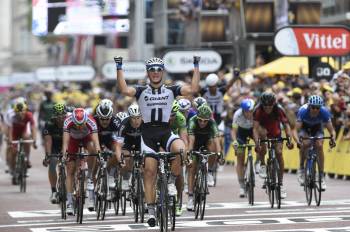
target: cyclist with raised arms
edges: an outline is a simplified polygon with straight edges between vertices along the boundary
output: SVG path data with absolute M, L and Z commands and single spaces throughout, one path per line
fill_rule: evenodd
M 67 190 L 67 214 L 72 216 L 73 212 L 73 193 L 74 175 L 77 168 L 79 164 L 78 161 L 74 155 L 78 153 L 80 143 L 87 150 L 89 154 L 96 154 L 101 151 L 98 136 L 98 129 L 95 121 L 92 116 L 87 113 L 84 108 L 75 108 L 72 114 L 67 117 L 64 122 L 63 133 L 62 154 L 67 155 L 66 159 L 67 176 L 66 182 Z M 93 179 L 93 170 L 95 165 L 96 157 L 87 157 L 88 168 L 88 172 L 87 189 L 89 193 L 89 198 L 87 206 L 90 211 L 94 210 L 94 205 L 93 192 L 94 188 Z
M 206 78 L 205 82 L 207 87 L 202 89 L 200 93 L 202 97 L 206 99 L 207 103 L 211 108 L 212 109 L 214 118 L 218 126 L 220 124 L 222 120 L 221 115 L 223 113 L 224 109 L 224 102 L 223 98 L 225 94 L 233 84 L 236 79 L 239 75 L 239 70 L 235 68 L 234 73 L 234 78 L 231 79 L 227 85 L 219 87 L 218 85 L 219 79 L 218 75 L 214 73 L 209 74 Z
M 220 152 L 220 146 L 219 135 L 217 125 L 214 119 L 212 119 L 212 111 L 208 105 L 204 104 L 198 108 L 198 113 L 190 119 L 188 126 L 189 141 L 189 145 L 188 147 L 189 151 L 199 151 L 200 148 L 203 147 L 207 150 L 213 152 Z M 194 181 L 196 169 L 196 160 L 193 160 L 192 165 L 189 169 L 188 178 L 188 197 L 187 210 L 191 211 L 194 207 L 193 202 L 193 197 Z M 214 186 L 214 178 L 212 173 L 213 169 L 214 163 L 217 157 L 210 156 L 208 160 L 208 177 L 207 181 L 209 186 Z
M 176 152 L 180 153 L 185 150 L 185 146 L 184 142 L 171 132 L 169 121 L 173 102 L 178 95 L 191 95 L 197 93 L 199 89 L 199 81 L 200 77 L 199 68 L 199 63 L 200 57 L 194 56 L 194 71 L 191 85 L 185 85 L 181 86 L 177 85 L 171 86 L 167 86 L 163 85 L 164 64 L 162 59 L 158 58 L 151 58 L 146 63 L 147 74 L 150 82 L 149 85 L 133 87 L 127 85 L 123 76 L 122 61 L 122 57 L 115 57 L 117 69 L 117 81 L 121 94 L 131 97 L 136 97 L 139 105 L 143 121 L 141 143 L 141 150 L 145 152 L 155 152 L 159 151 L 158 142 L 165 151 Z M 144 168 L 144 178 L 145 198 L 149 214 L 147 222 L 150 227 L 154 227 L 156 223 L 155 208 L 155 187 L 157 172 L 157 160 L 150 158 L 146 158 Z M 175 184 L 174 184 L 176 177 L 180 175 L 182 170 L 181 163 L 181 159 L 178 155 L 171 163 L 171 170 L 172 174 L 168 187 L 170 195 L 177 195 Z M 184 154 L 186 159 L 187 154 Z
M 61 103 L 57 103 L 53 105 L 53 114 L 50 120 L 46 121 L 46 122 L 42 131 L 44 138 L 45 157 L 42 164 L 46 167 L 49 166 L 48 171 L 48 176 L 52 192 L 50 198 L 50 202 L 53 204 L 57 203 L 57 188 L 56 190 L 57 176 L 56 168 L 57 162 L 57 158 L 53 157 L 47 157 L 50 155 L 56 154 L 56 155 L 60 153 L 62 148 L 63 128 L 64 121 L 67 115 L 67 113 L 65 109 L 65 105 Z
M 297 131 L 299 135 L 294 134 L 294 138 L 300 148 L 300 167 L 298 171 L 298 180 L 302 186 L 304 183 L 304 163 L 306 158 L 306 154 L 307 150 L 310 145 L 310 141 L 304 139 L 301 143 L 299 140 L 300 137 L 324 137 L 324 127 L 326 127 L 332 139 L 329 141 L 330 147 L 335 147 L 335 134 L 336 134 L 331 121 L 331 114 L 329 110 L 324 106 L 324 102 L 321 96 L 315 95 L 309 96 L 308 102 L 299 108 L 297 116 L 296 128 L 295 132 Z M 324 171 L 324 161 L 323 140 L 317 140 L 315 143 L 315 147 L 318 153 L 320 162 L 320 169 L 322 178 L 321 187 L 322 191 L 326 190 L 326 185 L 325 183 L 323 169 Z
M 28 107 L 26 103 L 22 102 L 19 102 L 14 105 L 14 112 L 9 120 L 8 135 L 8 143 L 12 150 L 10 160 L 10 165 L 11 175 L 14 172 L 16 164 L 17 148 L 17 144 L 12 145 L 12 141 L 15 141 L 21 139 L 27 140 L 32 138 L 34 141 L 33 146 L 36 150 L 36 141 L 37 131 L 34 120 L 32 112 L 28 111 Z M 23 145 L 25 154 L 27 158 L 27 167 L 29 168 L 31 167 L 30 156 L 30 148 L 31 144 L 26 143 Z M 16 185 L 16 179 L 13 174 L 12 183 Z M 30 124 L 31 136 L 28 132 L 27 125 Z
M 98 131 L 98 135 L 101 148 L 104 147 L 115 154 L 109 159 L 107 164 L 108 172 L 110 177 L 108 179 L 110 184 L 112 183 L 110 187 L 114 187 L 114 175 L 116 171 L 116 166 L 117 162 L 116 158 L 117 150 L 117 135 L 120 121 L 113 113 L 113 102 L 109 99 L 102 99 L 96 108 L 94 118 L 97 124 Z
M 116 157 L 118 162 L 121 166 L 122 184 L 122 190 L 129 190 L 130 186 L 129 185 L 129 181 L 131 174 L 133 165 L 132 158 L 126 157 L 122 161 L 122 153 L 127 156 L 132 150 L 137 151 L 141 151 L 141 131 L 142 119 L 140 109 L 139 107 L 135 102 L 128 107 L 128 116 L 120 119 L 120 122 L 118 127 L 117 138 Z
M 265 155 L 267 150 L 265 144 L 260 146 L 259 139 L 274 138 L 282 138 L 282 132 L 281 125 L 282 123 L 287 138 L 291 138 L 292 134 L 288 119 L 282 106 L 276 103 L 276 98 L 274 94 L 269 92 L 264 92 L 260 97 L 260 102 L 255 108 L 253 115 L 253 133 L 255 144 L 255 149 L 261 163 L 259 174 L 261 178 L 266 178 L 266 174 Z M 280 170 L 281 192 L 281 198 L 283 199 L 287 197 L 287 194 L 284 186 L 283 185 L 284 163 L 283 157 L 282 155 L 283 143 L 277 143 L 275 146 L 276 153 L 276 157 L 279 163 Z M 286 144 L 289 149 L 293 149 L 293 145 L 290 140 Z
M 240 188 L 239 191 L 239 195 L 242 199 L 245 195 L 244 174 L 244 166 L 245 158 L 244 149 L 239 148 L 239 145 L 243 145 L 247 143 L 247 138 L 253 138 L 253 112 L 255 103 L 253 99 L 243 99 L 238 110 L 234 113 L 233 117 L 232 128 L 231 132 L 235 153 L 237 157 L 237 165 L 236 170 L 239 184 Z

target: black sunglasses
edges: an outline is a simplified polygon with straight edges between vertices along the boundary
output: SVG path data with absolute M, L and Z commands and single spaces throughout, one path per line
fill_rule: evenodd
M 147 69 L 149 70 L 147 71 L 152 72 L 159 72 L 163 71 L 163 68 L 159 67 L 152 67 Z
M 314 110 L 318 109 L 316 110 L 320 109 L 320 106 L 311 106 L 311 109 L 316 109 Z
M 197 117 L 198 121 L 204 123 L 209 121 L 209 119 L 204 119 Z

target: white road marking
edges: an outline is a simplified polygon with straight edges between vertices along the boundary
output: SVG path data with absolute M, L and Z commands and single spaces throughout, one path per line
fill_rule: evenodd
M 228 202 L 224 203 L 208 203 L 206 206 L 206 210 L 229 209 L 252 209 L 246 212 L 263 212 L 259 210 L 252 210 L 258 208 L 269 208 L 265 212 L 270 212 L 274 209 L 269 209 L 270 206 L 268 202 L 256 202 L 254 206 L 250 206 L 245 202 Z M 60 210 L 36 210 L 32 211 L 11 211 L 7 213 L 13 218 L 23 218 L 46 217 L 60 217 Z M 283 206 L 292 207 L 306 206 L 306 202 L 288 201 L 284 201 L 282 204 L 282 209 L 278 209 L 279 212 L 285 210 L 290 211 L 290 209 L 283 209 Z M 334 200 L 330 201 L 323 201 L 322 204 L 323 206 L 328 205 L 337 205 L 341 204 L 346 205 L 350 205 L 350 200 Z M 86 209 L 84 211 L 84 215 L 95 215 L 95 212 L 91 212 Z M 132 213 L 132 210 L 129 206 L 126 210 L 126 213 Z M 108 210 L 108 214 L 114 211 L 111 209 Z M 185 209 L 186 204 L 182 207 Z
M 190 229 L 197 228 L 220 227 L 250 225 L 263 225 L 280 224 L 311 223 L 316 223 L 320 221 L 325 222 L 350 221 L 349 215 L 338 215 L 333 217 L 328 216 L 312 217 L 307 218 L 303 217 L 277 218 L 263 218 L 247 219 L 219 220 L 207 220 L 199 221 L 201 220 L 189 221 L 177 221 L 176 228 Z M 87 231 L 114 231 L 147 230 L 160 229 L 156 227 L 154 228 L 150 228 L 145 224 L 118 224 L 114 225 L 103 225 L 99 226 L 93 225 L 84 226 L 62 227 L 36 228 L 31 228 L 31 232 L 51 232 L 58 231 L 62 232 Z M 295 219 L 299 219 L 301 221 L 296 222 Z

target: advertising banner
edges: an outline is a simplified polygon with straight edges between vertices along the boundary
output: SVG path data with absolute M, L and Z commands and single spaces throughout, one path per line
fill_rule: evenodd
M 284 27 L 277 31 L 274 37 L 274 44 L 278 52 L 286 56 L 342 56 L 350 54 L 350 32 L 348 28 L 340 26 L 292 26 L 290 27 Z

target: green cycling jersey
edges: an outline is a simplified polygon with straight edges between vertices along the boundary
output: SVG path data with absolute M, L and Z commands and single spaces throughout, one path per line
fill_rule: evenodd
M 171 129 L 173 133 L 178 135 L 179 134 L 181 130 L 187 130 L 186 123 L 186 119 L 182 113 L 178 111 L 174 117 L 170 119 L 170 123 Z
M 200 128 L 199 123 L 198 125 L 197 115 L 195 115 L 189 120 L 188 129 L 188 134 L 191 135 L 192 135 L 201 139 L 209 139 L 214 138 L 219 136 L 218 128 L 216 123 L 213 119 L 209 119 L 208 123 L 207 124 L 204 128 Z

